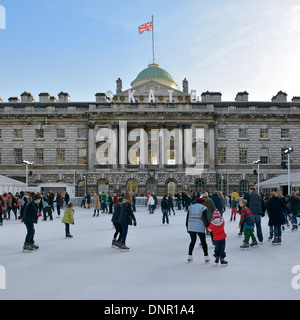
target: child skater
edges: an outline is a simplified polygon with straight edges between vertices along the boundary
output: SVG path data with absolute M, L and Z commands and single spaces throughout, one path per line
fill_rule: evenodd
M 251 247 L 258 246 L 258 245 L 257 241 L 253 232 L 254 228 L 254 218 L 253 214 L 247 206 L 246 208 L 247 200 L 245 199 L 241 199 L 239 203 L 241 208 L 241 217 L 239 225 L 240 228 L 243 223 L 244 235 L 244 244 L 239 248 L 243 250 L 245 249 L 249 249 L 249 240 L 251 236 L 252 242 L 250 245 Z
M 62 219 L 62 223 L 65 223 L 65 226 L 66 238 L 70 238 L 74 237 L 70 234 L 70 224 L 73 224 L 74 226 L 74 205 L 71 201 L 67 206 L 67 207 L 64 212 L 64 215 Z
M 231 201 L 231 214 L 230 223 L 233 219 L 235 222 L 236 218 L 237 210 L 238 202 L 234 196 Z
M 215 246 L 215 253 L 214 255 L 216 259 L 215 258 L 215 263 L 218 264 L 220 260 L 220 262 L 222 266 L 226 266 L 228 263 L 225 259 L 226 256 L 225 249 L 226 242 L 225 239 L 227 236 L 224 230 L 225 222 L 217 208 L 213 214 L 213 216 L 210 225 L 206 228 L 209 232 L 213 231 L 213 239 Z

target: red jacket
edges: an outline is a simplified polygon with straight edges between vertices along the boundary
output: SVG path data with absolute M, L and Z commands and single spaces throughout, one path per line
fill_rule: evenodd
M 227 236 L 224 230 L 225 224 L 225 223 L 224 219 L 220 217 L 217 217 L 212 219 L 211 223 L 207 228 L 208 231 L 212 231 L 213 233 L 213 240 L 216 241 L 225 239 Z

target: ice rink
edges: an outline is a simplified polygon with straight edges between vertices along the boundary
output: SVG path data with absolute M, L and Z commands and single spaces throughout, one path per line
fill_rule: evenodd
M 138 207 L 136 213 L 137 227 L 130 226 L 126 243 L 130 248 L 130 252 L 120 252 L 110 246 L 114 231 L 111 221 L 111 215 L 101 213 L 99 217 L 92 217 L 93 209 L 75 208 L 75 225 L 70 227 L 74 239 L 65 239 L 64 226 L 54 213 L 54 221 L 41 221 L 35 226 L 36 232 L 35 239 L 40 249 L 32 253 L 23 253 L 22 249 L 26 232 L 24 224 L 16 220 L 4 221 L 4 225 L 0 227 L 0 263 L 1 267 L 0 284 L 0 300 L 13 299 L 88 299 L 111 300 L 192 300 L 215 299 L 299 299 L 300 272 L 300 231 L 292 232 L 288 228 L 282 233 L 282 246 L 274 246 L 268 240 L 268 216 L 262 218 L 264 241 L 259 247 L 244 251 L 240 250 L 243 238 L 238 238 L 238 221 L 229 222 L 230 208 L 224 213 L 227 238 L 226 249 L 228 266 L 222 267 L 214 265 L 213 248 L 210 238 L 206 238 L 209 249 L 210 262 L 206 265 L 198 239 L 194 251 L 194 260 L 191 264 L 187 262 L 188 247 L 190 240 L 185 227 L 186 212 L 176 211 L 176 216 L 170 215 L 170 225 L 162 225 L 160 207 L 151 216 L 144 207 Z M 297 273 L 292 273 L 293 268 Z

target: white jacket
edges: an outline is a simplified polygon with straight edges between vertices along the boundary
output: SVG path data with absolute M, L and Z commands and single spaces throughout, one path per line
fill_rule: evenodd
M 154 205 L 155 203 L 154 198 L 151 196 L 149 196 L 148 203 L 148 205 Z

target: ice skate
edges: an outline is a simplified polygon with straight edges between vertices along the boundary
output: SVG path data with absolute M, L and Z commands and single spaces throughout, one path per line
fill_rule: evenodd
M 204 256 L 205 262 L 205 263 L 209 263 L 210 259 L 208 255 L 206 256 Z
M 245 242 L 241 247 L 240 245 L 240 249 L 243 250 L 249 250 L 249 243 L 247 243 Z
M 222 267 L 229 265 L 228 264 L 227 260 L 226 262 L 224 258 L 221 258 L 220 261 Z
M 74 237 L 70 234 L 66 234 L 66 238 L 72 238 Z
M 252 243 L 250 245 L 250 247 L 254 248 L 252 247 L 258 247 L 258 244 L 256 240 L 252 241 Z
M 29 253 L 33 252 L 33 248 L 32 247 L 29 243 L 25 243 L 23 247 L 23 252 Z
M 114 239 L 113 241 L 112 239 L 112 248 L 117 249 L 121 249 L 119 248 L 120 244 L 121 243 L 117 242 L 118 241 Z
M 272 240 L 272 245 L 281 245 L 281 238 L 279 237 L 275 237 L 273 241 Z
M 35 243 L 30 243 L 30 247 L 31 246 L 33 250 L 38 250 L 39 248 L 40 247 L 34 244 Z
M 124 244 L 124 243 L 121 243 L 119 247 L 120 251 L 123 252 L 127 252 L 131 249 Z
M 190 262 L 194 261 L 193 260 L 193 256 L 192 255 L 188 255 L 187 261 Z

